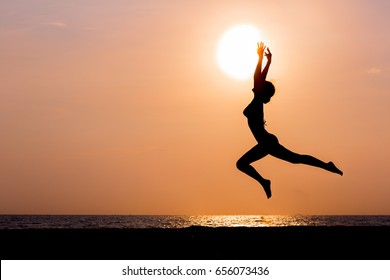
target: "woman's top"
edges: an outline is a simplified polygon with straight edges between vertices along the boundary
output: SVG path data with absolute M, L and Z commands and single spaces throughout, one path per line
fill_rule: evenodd
M 253 99 L 249 105 L 244 109 L 243 114 L 248 118 L 248 122 L 254 125 L 260 126 L 264 129 L 265 122 L 264 117 L 264 110 L 262 98 L 260 93 L 255 94 L 255 95 Z

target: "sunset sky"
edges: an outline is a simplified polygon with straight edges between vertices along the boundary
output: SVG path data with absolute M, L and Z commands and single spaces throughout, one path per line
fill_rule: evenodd
M 304 1 L 253 1 L 106 0 L 0 0 L 0 214 L 172 214 L 185 215 L 208 214 L 390 214 L 390 2 L 386 0 Z M 281 144 L 296 152 L 315 156 L 325 161 L 333 161 L 344 173 L 343 177 L 309 166 L 291 164 L 269 156 L 253 164 L 261 174 L 272 181 L 273 196 L 269 201 L 258 183 L 236 169 L 235 162 L 255 144 L 242 112 L 253 96 L 253 79 L 239 80 L 226 75 L 217 63 L 217 46 L 224 32 L 239 24 L 248 24 L 258 28 L 262 39 L 274 54 L 268 77 L 276 86 L 276 95 L 265 107 L 266 129 L 278 137 Z

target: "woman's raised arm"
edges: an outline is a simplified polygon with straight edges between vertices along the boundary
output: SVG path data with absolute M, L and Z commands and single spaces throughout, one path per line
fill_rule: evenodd
M 258 46 L 257 52 L 259 57 L 258 63 L 254 74 L 254 88 L 259 88 L 262 86 L 266 79 L 267 74 L 271 63 L 272 57 L 272 55 L 269 49 L 270 48 L 266 48 L 263 42 L 257 44 Z M 264 55 L 264 53 L 267 58 L 267 62 L 266 65 L 262 71 L 262 62 Z M 265 48 L 266 50 L 266 52 L 265 53 Z

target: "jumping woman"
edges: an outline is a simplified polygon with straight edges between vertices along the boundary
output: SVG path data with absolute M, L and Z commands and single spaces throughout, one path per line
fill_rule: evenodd
M 272 196 L 271 187 L 271 181 L 261 176 L 251 164 L 252 163 L 270 154 L 275 157 L 295 164 L 299 163 L 321 168 L 327 171 L 343 175 L 343 172 L 337 168 L 333 162 L 324 162 L 310 155 L 303 155 L 292 152 L 280 144 L 276 136 L 267 132 L 265 128 L 264 113 L 263 105 L 268 103 L 275 92 L 275 88 L 272 82 L 265 80 L 272 60 L 272 55 L 269 49 L 262 42 L 257 44 L 258 62 L 254 75 L 254 88 L 252 89 L 254 97 L 250 104 L 244 109 L 243 114 L 247 117 L 249 127 L 258 143 L 237 161 L 237 168 L 260 183 L 264 190 L 268 199 Z M 262 62 L 265 54 L 267 62 L 263 70 L 262 68 Z

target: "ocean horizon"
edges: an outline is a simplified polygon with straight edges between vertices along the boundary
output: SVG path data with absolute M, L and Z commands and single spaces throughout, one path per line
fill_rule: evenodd
M 99 229 L 103 228 L 114 229 L 153 228 L 185 228 L 194 226 L 203 227 L 276 227 L 299 226 L 303 227 L 308 226 L 390 226 L 390 215 L 0 215 L 0 230 L 15 229 Z

